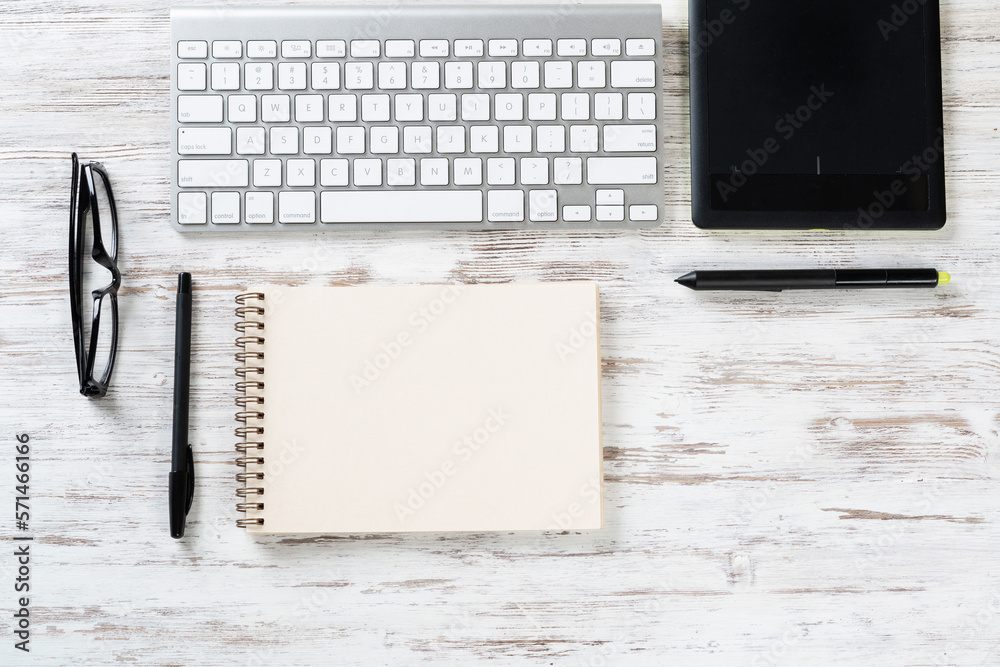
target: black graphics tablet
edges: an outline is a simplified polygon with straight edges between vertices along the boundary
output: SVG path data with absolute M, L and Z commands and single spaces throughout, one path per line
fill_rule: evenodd
M 696 226 L 717 229 L 940 229 L 946 220 L 939 12 L 938 0 L 690 0 L 692 167 L 692 214 Z

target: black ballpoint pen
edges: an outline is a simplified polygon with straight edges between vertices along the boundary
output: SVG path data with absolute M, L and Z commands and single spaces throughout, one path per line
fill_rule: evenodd
M 856 269 L 700 271 L 688 273 L 674 281 L 693 290 L 766 291 L 779 292 L 785 290 L 907 288 L 933 288 L 950 282 L 950 275 L 935 269 Z
M 184 536 L 186 516 L 191 506 L 194 493 L 194 476 L 193 451 L 188 441 L 191 329 L 191 290 L 192 282 L 190 273 L 179 273 L 176 317 L 173 413 L 172 461 L 169 477 L 169 512 L 170 530 L 172 538 L 180 538 Z

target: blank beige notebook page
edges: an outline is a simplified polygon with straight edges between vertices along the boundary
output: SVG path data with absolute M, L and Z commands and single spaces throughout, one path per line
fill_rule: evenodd
M 341 533 L 409 531 L 592 530 L 603 526 L 599 318 L 598 291 L 595 283 L 570 282 L 545 284 L 359 287 L 253 287 L 264 299 L 245 300 L 244 314 L 246 322 L 261 322 L 263 329 L 244 328 L 245 353 L 262 353 L 262 359 L 242 363 L 263 369 L 245 376 L 252 383 L 245 393 L 250 397 L 243 424 L 263 432 L 245 438 L 262 442 L 262 450 L 248 449 L 243 462 L 248 479 L 241 494 L 250 533 Z

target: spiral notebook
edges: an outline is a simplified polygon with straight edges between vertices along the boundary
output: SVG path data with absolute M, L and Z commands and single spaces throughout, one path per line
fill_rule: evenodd
M 603 527 L 599 314 L 598 288 L 593 282 L 536 284 L 327 287 L 255 286 L 237 297 L 238 360 L 238 510 L 246 515 L 237 524 L 258 534 L 447 531 L 583 530 Z

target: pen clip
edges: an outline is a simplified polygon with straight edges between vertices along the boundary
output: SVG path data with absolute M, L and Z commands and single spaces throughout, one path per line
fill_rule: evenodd
M 186 516 L 189 512 L 193 502 L 195 483 L 195 479 L 193 455 L 193 450 L 190 444 L 187 447 L 186 456 L 187 460 L 186 469 L 187 473 L 185 487 L 186 498 L 185 511 Z

